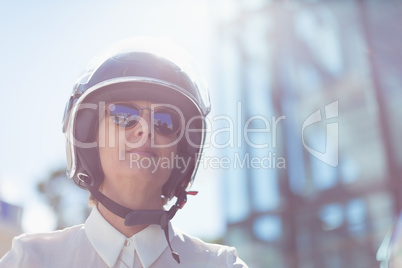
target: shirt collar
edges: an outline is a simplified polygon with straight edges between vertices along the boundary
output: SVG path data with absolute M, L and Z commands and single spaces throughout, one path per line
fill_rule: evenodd
M 130 238 L 128 238 L 117 230 L 105 220 L 96 207 L 94 207 L 85 224 L 85 230 L 92 245 L 97 252 L 109 267 L 113 267 L 115 264 L 123 248 L 126 241 L 129 240 L 133 245 L 141 262 L 144 267 L 150 267 L 165 250 L 168 246 L 164 232 L 159 225 L 150 225 Z M 169 238 L 171 242 L 175 234 L 174 233 L 173 229 L 169 221 Z

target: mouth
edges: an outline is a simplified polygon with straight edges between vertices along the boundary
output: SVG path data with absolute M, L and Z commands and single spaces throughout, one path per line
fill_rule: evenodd
M 152 149 L 146 148 L 135 148 L 137 149 L 132 149 L 126 150 L 126 153 L 130 155 L 136 155 L 140 157 L 146 157 L 150 158 L 153 157 L 157 157 L 156 153 L 151 150 Z

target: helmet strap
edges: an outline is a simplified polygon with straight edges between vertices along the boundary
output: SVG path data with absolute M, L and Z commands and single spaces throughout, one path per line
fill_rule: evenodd
M 173 250 L 170 241 L 168 223 L 175 215 L 177 211 L 185 205 L 187 201 L 187 194 L 192 195 L 196 195 L 198 191 L 186 191 L 180 187 L 176 194 L 177 199 L 175 204 L 167 211 L 163 210 L 132 210 L 117 203 L 106 196 L 97 189 L 91 186 L 89 182 L 90 180 L 88 174 L 81 173 L 77 175 L 81 183 L 103 206 L 116 215 L 124 219 L 125 219 L 125 226 L 159 224 L 164 232 L 169 247 L 173 257 L 177 263 L 180 263 L 179 254 Z

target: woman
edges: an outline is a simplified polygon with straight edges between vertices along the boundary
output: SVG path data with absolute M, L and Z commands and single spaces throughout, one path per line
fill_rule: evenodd
M 59 231 L 42 234 L 23 235 L 14 239 L 12 249 L 0 262 L 0 267 L 230 267 L 247 267 L 238 257 L 235 248 L 207 243 L 174 229 L 169 221 L 185 203 L 187 194 L 196 194 L 186 190 L 194 179 L 205 136 L 205 118 L 210 109 L 207 88 L 187 57 L 176 49 L 171 50 L 154 42 L 136 40 L 118 48 L 91 67 L 76 84 L 67 106 L 63 122 L 63 130 L 67 138 L 68 177 L 73 179 L 77 185 L 90 191 L 92 200 L 95 205 L 85 224 L 75 226 Z M 173 197 L 177 198 L 176 203 L 166 212 L 162 206 Z

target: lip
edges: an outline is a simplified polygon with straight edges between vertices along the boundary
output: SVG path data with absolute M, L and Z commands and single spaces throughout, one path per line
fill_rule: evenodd
M 154 152 L 149 148 L 136 148 L 134 149 L 130 149 L 126 150 L 126 153 L 131 154 L 135 154 L 141 157 L 155 157 L 157 156 L 155 152 Z

